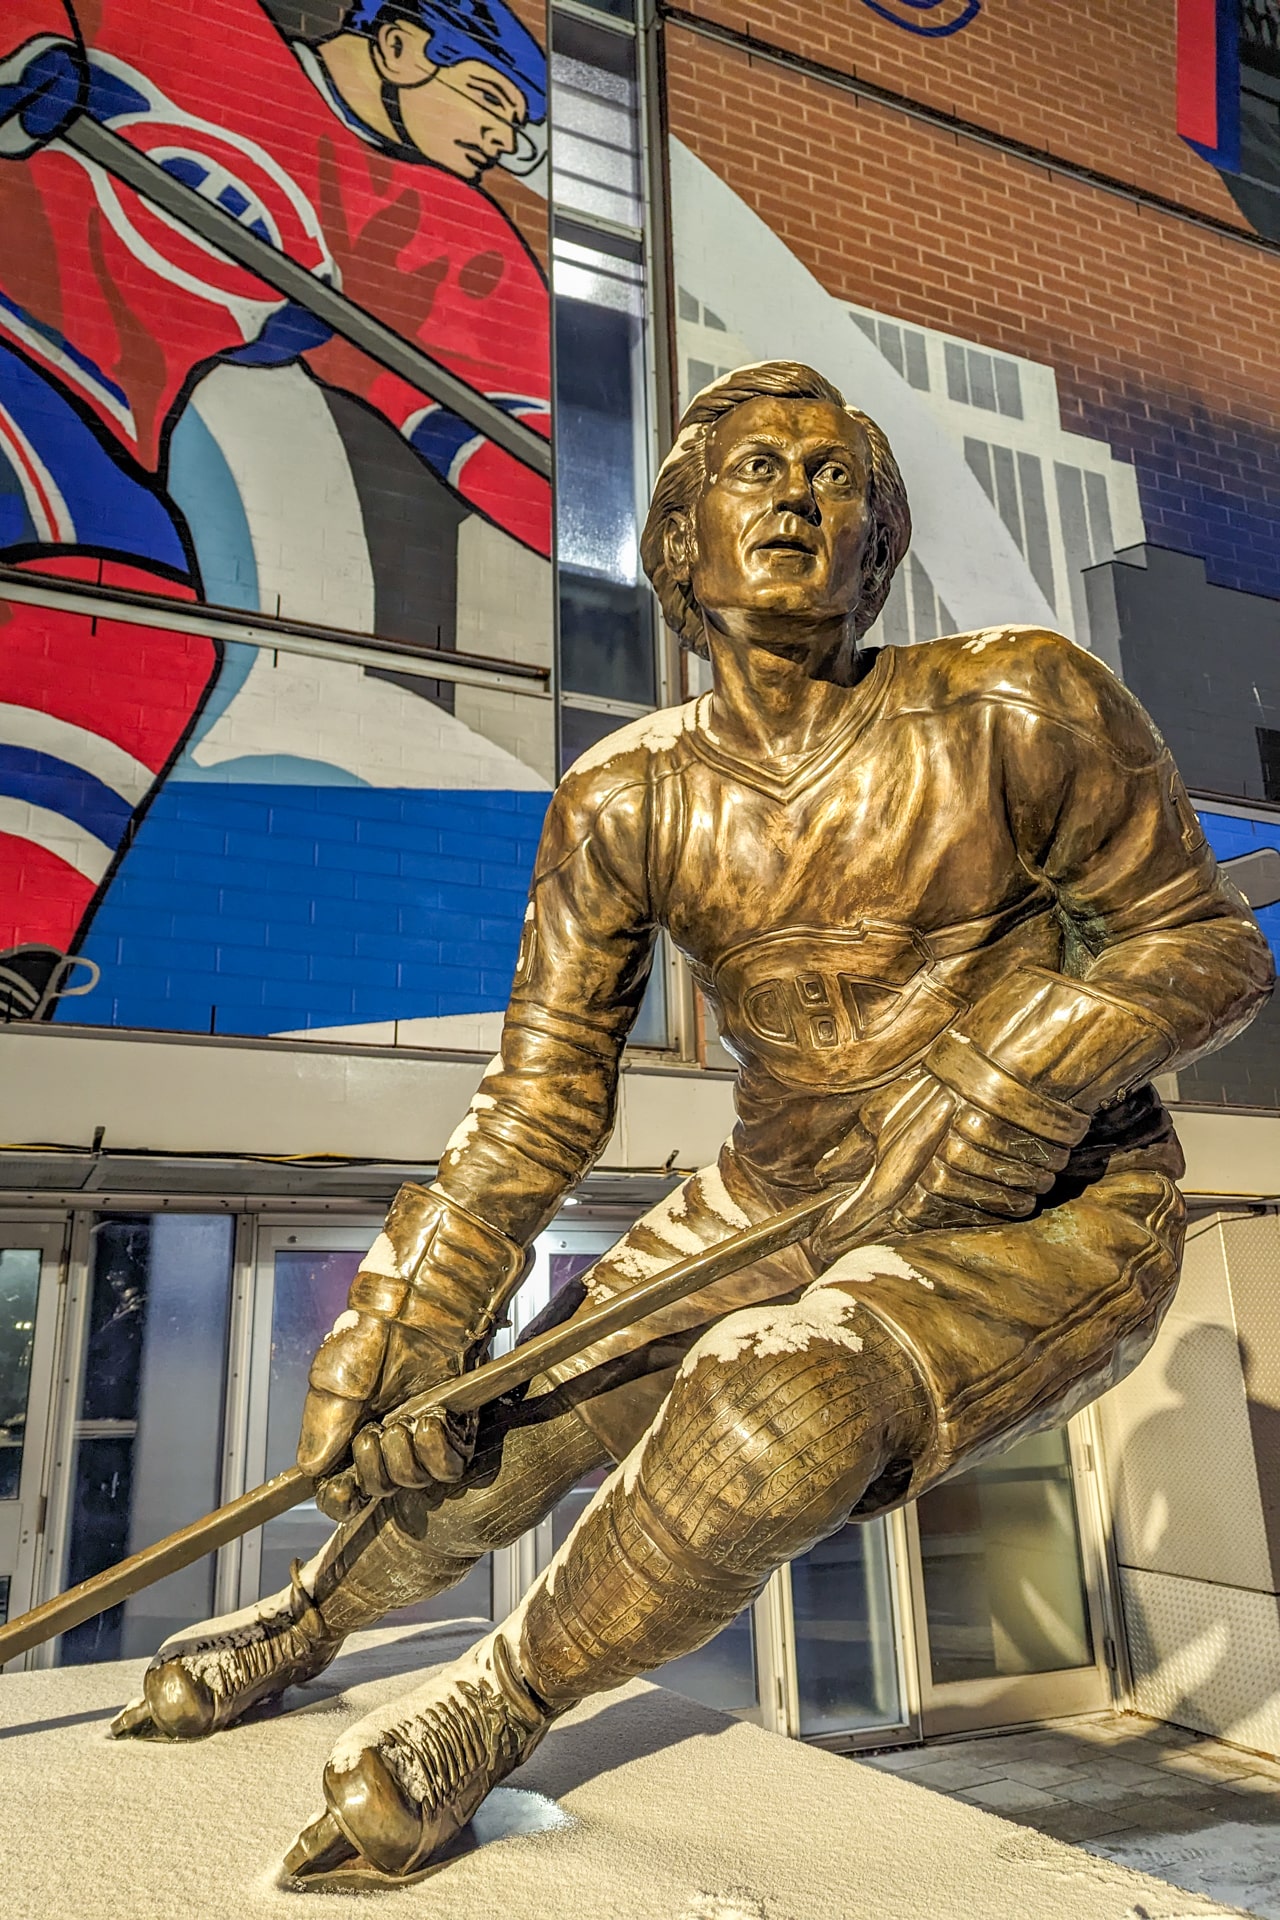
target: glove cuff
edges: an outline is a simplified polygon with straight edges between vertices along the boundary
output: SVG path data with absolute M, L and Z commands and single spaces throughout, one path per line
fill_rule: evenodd
M 968 1037 L 947 1031 L 934 1041 L 923 1062 L 938 1081 L 984 1112 L 1046 1142 L 1065 1147 L 1074 1147 L 1088 1129 L 1089 1116 L 1072 1106 L 1046 1096 L 1019 1079 L 984 1053 Z
M 1074 1142 L 1033 1123 L 1031 1113 L 1040 1112 L 1049 1125 L 1065 1128 L 1070 1111 L 1087 1121 L 1099 1108 L 1117 1102 L 1156 1073 L 1178 1050 L 1176 1035 L 1151 1014 L 1093 984 L 1039 967 L 1022 967 L 981 998 L 963 1020 L 964 1034 L 951 1030 L 934 1043 L 925 1062 L 938 1077 L 987 1110 L 1066 1145 Z
M 526 1261 L 525 1249 L 452 1198 L 440 1187 L 405 1183 L 391 1203 L 383 1233 L 379 1235 L 351 1285 L 348 1305 L 357 1312 L 395 1321 L 419 1331 L 451 1355 L 486 1340 L 523 1277 Z

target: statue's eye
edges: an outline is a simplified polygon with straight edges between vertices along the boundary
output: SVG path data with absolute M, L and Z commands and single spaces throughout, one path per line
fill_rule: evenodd
M 761 480 L 769 477 L 773 470 L 774 464 L 772 457 L 766 454 L 759 453 L 746 456 L 739 464 L 737 470 L 740 476 L 752 480 Z
M 853 484 L 853 476 L 851 468 L 845 463 L 840 461 L 828 461 L 819 471 L 817 477 L 824 485 L 836 487 L 845 487 Z

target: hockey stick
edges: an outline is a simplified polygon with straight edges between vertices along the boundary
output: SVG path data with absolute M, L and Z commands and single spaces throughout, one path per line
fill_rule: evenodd
M 885 1200 L 872 1195 L 873 1174 L 856 1189 L 831 1188 L 668 1268 L 653 1279 L 538 1335 L 501 1357 L 411 1399 L 396 1410 L 395 1423 L 406 1424 L 431 1412 L 472 1412 L 520 1386 L 553 1365 L 587 1351 L 597 1340 L 639 1322 L 646 1316 L 797 1242 L 837 1205 L 865 1196 L 869 1204 L 859 1217 L 865 1232 L 884 1216 Z M 103 1611 L 310 1498 L 315 1484 L 296 1465 L 179 1531 L 0 1627 L 0 1665 Z

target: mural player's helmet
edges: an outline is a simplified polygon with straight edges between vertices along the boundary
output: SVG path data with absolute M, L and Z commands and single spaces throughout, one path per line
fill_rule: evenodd
M 467 60 L 479 60 L 515 82 L 527 101 L 529 122 L 540 123 L 546 116 L 547 76 L 545 52 L 503 0 L 356 0 L 344 22 L 345 31 L 372 35 L 381 21 L 398 18 L 418 23 L 428 33 L 427 58 L 443 68 Z

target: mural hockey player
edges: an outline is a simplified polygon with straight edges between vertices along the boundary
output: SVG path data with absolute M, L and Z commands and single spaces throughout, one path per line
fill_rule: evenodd
M 351 0 L 337 30 L 314 43 L 286 37 L 259 0 L 202 0 L 198 8 L 123 0 L 23 0 L 0 11 L 0 226 L 13 237 L 0 262 L 0 560 L 119 591 L 257 605 L 254 555 L 279 543 L 279 528 L 237 481 L 192 401 L 211 372 L 276 370 L 345 396 L 406 442 L 438 487 L 540 556 L 550 552 L 549 486 L 454 413 L 372 360 L 89 161 L 60 136 L 80 112 L 129 143 L 265 243 L 327 282 L 499 407 L 543 434 L 550 430 L 548 293 L 538 264 L 485 183 L 512 155 L 537 153 L 528 128 L 546 120 L 546 56 L 502 0 Z M 0 813 L 0 1018 L 39 1017 L 84 935 L 122 856 L 212 692 L 220 663 L 211 644 L 152 627 L 145 643 L 118 625 L 86 645 L 79 622 L 10 605 L 0 666 Z M 315 491 L 314 506 L 335 555 L 406 537 L 393 488 L 354 510 L 354 490 Z M 103 784 L 124 750 L 131 758 L 124 792 Z M 38 810 L 70 806 L 79 837 Z M 271 433 L 270 398 L 258 431 Z
M 282 1594 L 166 1643 L 114 1730 L 187 1739 L 218 1729 L 329 1663 L 347 1634 L 460 1580 L 484 1553 L 516 1540 L 592 1468 L 621 1461 L 518 1610 L 459 1661 L 346 1733 L 323 1773 L 325 1811 L 298 1838 L 285 1864 L 302 1883 L 407 1878 L 427 1867 L 567 1707 L 701 1646 L 756 1597 L 775 1568 L 857 1517 L 879 1514 L 1020 1435 L 1061 1421 L 1128 1371 L 1148 1347 L 1175 1287 L 1182 1247 L 1181 1150 L 1151 1082 L 1242 1028 L 1271 987 L 1270 952 L 1242 899 L 1219 875 L 1169 755 L 1141 709 L 1097 660 L 1053 632 L 1000 628 L 903 649 L 860 649 L 909 542 L 908 504 L 890 449 L 876 427 L 808 367 L 770 362 L 726 375 L 694 399 L 659 478 L 642 552 L 668 622 L 712 664 L 713 692 L 625 728 L 590 751 L 561 782 L 547 818 L 502 1045 L 428 1188 L 404 1187 L 313 1364 L 299 1454 L 338 1530 Z M 831 1185 L 845 1194 L 874 1168 L 884 1203 L 871 1223 L 839 1194 L 812 1238 L 606 1341 L 470 1424 L 368 1425 L 479 1356 L 520 1279 L 528 1246 L 610 1137 L 620 1059 L 661 927 L 687 957 L 739 1064 L 736 1128 L 718 1158 L 642 1219 L 592 1272 L 553 1299 L 546 1325 Z

